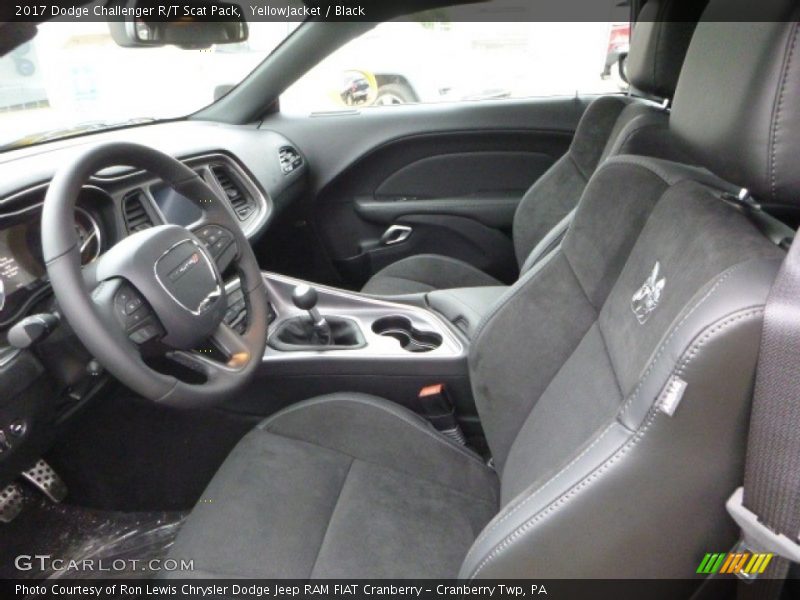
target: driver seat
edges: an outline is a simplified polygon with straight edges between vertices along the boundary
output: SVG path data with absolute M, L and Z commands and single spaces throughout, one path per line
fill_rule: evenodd
M 762 232 L 779 226 L 767 216 L 734 200 L 743 185 L 761 202 L 787 205 L 800 196 L 800 99 L 781 91 L 800 87 L 800 63 L 789 58 L 798 33 L 796 2 L 776 0 L 759 9 L 770 13 L 759 23 L 726 22 L 727 9 L 742 10 L 749 0 L 712 0 L 691 44 L 676 95 L 670 128 L 697 160 L 731 184 L 702 169 L 651 158 L 620 156 L 606 161 L 590 179 L 563 244 L 510 288 L 473 337 L 469 361 L 474 394 L 495 467 L 445 438 L 411 411 L 382 399 L 355 394 L 338 394 L 305 401 L 275 414 L 249 433 L 232 452 L 186 521 L 169 556 L 194 560 L 195 571 L 171 573 L 170 577 L 346 578 L 523 578 L 692 577 L 704 553 L 730 549 L 738 534 L 723 505 L 742 479 L 748 420 L 765 299 L 785 252 Z

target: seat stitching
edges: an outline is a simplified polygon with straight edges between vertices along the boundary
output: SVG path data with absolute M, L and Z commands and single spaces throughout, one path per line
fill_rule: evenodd
M 465 559 L 470 557 L 473 553 L 477 551 L 477 546 L 488 537 L 491 532 L 493 531 L 557 479 L 567 471 L 601 441 L 612 428 L 616 422 L 612 421 L 590 445 L 589 445 L 568 464 L 562 468 L 549 479 L 535 490 L 531 490 L 534 484 L 522 492 L 502 510 L 506 511 L 500 519 L 495 521 L 484 529 L 473 544 Z M 522 495 L 534 491 L 523 499 Z M 509 510 L 509 508 L 515 501 L 517 504 Z
M 597 323 L 599 316 L 599 309 L 594 304 L 592 300 L 589 296 L 577 272 L 573 266 L 569 258 L 568 254 L 564 251 L 564 259 L 578 284 L 578 286 L 587 302 L 593 310 L 595 314 L 595 323 Z
M 419 474 L 404 470 L 350 454 L 342 450 L 331 448 L 315 442 L 284 434 L 270 431 L 266 431 L 265 433 L 297 442 L 305 444 L 344 456 L 353 460 L 361 462 L 368 465 L 401 473 L 415 479 L 435 485 L 447 490 L 454 494 L 464 498 L 477 501 L 487 505 L 495 507 L 497 503 L 496 494 L 492 493 L 493 498 L 492 502 L 487 498 L 469 493 L 459 488 L 448 485 L 440 481 L 421 476 Z
M 565 256 L 564 247 L 569 235 L 575 231 L 570 225 L 556 250 L 545 256 L 526 271 L 508 291 L 505 296 L 499 299 L 493 310 L 486 314 L 483 320 L 476 330 L 473 344 L 477 343 L 482 332 L 488 324 L 505 305 L 509 302 L 539 273 L 551 262 L 554 257 L 560 254 Z M 617 164 L 630 166 L 642 169 L 658 177 L 669 186 L 674 184 L 665 172 L 644 158 L 642 162 L 637 161 L 637 157 L 626 155 L 622 155 L 609 158 L 596 169 L 595 174 L 603 170 L 612 168 Z M 580 200 L 578 206 L 573 209 L 576 213 L 580 208 Z M 584 191 L 581 196 L 581 201 L 586 192 Z M 570 268 L 574 271 L 570 263 Z M 591 301 L 590 305 L 594 307 Z
M 705 296 L 698 301 L 673 330 L 667 338 L 661 345 L 658 351 L 641 377 L 636 389 L 619 411 L 619 415 L 623 415 L 633 400 L 638 397 L 644 381 L 651 371 L 673 337 L 684 323 L 707 298 L 711 296 L 724 281 L 733 274 L 735 270 L 746 265 L 746 261 L 732 267 L 722 274 Z M 538 492 L 549 485 L 577 462 L 590 449 L 596 444 L 592 444 L 570 463 L 545 483 L 523 502 L 493 525 L 492 529 L 496 528 L 499 524 L 529 500 L 536 496 Z M 606 435 L 614 423 L 611 423 L 594 442 L 597 443 Z M 491 532 L 485 530 L 476 541 L 473 548 L 477 545 L 478 541 L 483 539 Z M 471 549 L 467 556 L 473 553 Z
M 737 268 L 742 267 L 748 263 L 741 263 L 730 268 L 720 276 L 715 285 L 695 305 L 685 316 L 661 345 L 658 351 L 641 377 L 636 389 L 620 409 L 618 414 L 623 415 L 634 399 L 638 397 L 642 387 L 644 379 L 648 376 L 668 344 L 683 324 L 695 311 Z M 538 493 L 575 464 L 594 444 L 592 444 L 570 463 L 534 492 L 528 499 L 535 497 Z M 525 501 L 507 514 L 491 527 L 494 529 L 528 500 Z M 612 422 L 595 441 L 596 444 L 609 431 L 613 424 Z M 490 531 L 484 530 L 472 548 L 477 546 L 478 540 L 482 540 Z M 467 556 L 473 553 L 471 549 Z
M 353 398 L 337 396 L 328 396 L 307 401 L 297 404 L 277 413 L 264 421 L 258 427 L 266 431 L 272 424 L 276 420 L 283 416 L 310 406 L 314 406 L 328 402 L 351 402 L 379 409 L 397 418 L 420 431 L 439 443 L 457 452 L 463 456 L 485 467 L 483 461 L 477 456 L 456 445 L 437 433 L 435 434 L 427 428 L 412 420 L 407 416 L 390 410 L 390 408 L 378 403 L 365 401 L 357 398 Z
M 516 297 L 526 286 L 537 275 L 560 253 L 563 253 L 560 246 L 556 250 L 545 256 L 524 273 L 524 275 L 500 297 L 492 309 L 486 314 L 477 328 L 473 337 L 476 343 L 486 326 L 497 314 L 503 307 Z
M 588 182 L 591 176 L 587 176 L 584 172 L 580 164 L 575 159 L 572 155 L 571 151 L 568 151 L 566 155 L 573 164 L 575 168 L 583 179 Z
M 660 50 L 664 33 L 663 17 L 667 12 L 669 2 L 665 2 L 659 7 L 658 14 L 655 25 L 656 31 L 655 49 L 652 64 L 652 78 L 650 83 L 653 88 L 657 88 L 658 86 L 659 59 L 661 56 Z M 654 95 L 657 95 L 660 90 L 654 90 Z
M 607 339 L 602 327 L 600 326 L 599 317 L 596 322 L 598 334 L 603 345 L 614 379 L 619 395 L 620 401 L 624 396 L 624 392 L 622 388 L 622 383 L 618 372 L 613 360 Z
M 776 197 L 777 189 L 777 170 L 776 166 L 777 158 L 777 138 L 780 125 L 780 120 L 785 98 L 785 92 L 792 61 L 794 56 L 798 37 L 798 24 L 794 23 L 794 34 L 782 76 L 781 86 L 779 92 L 775 116 L 772 123 L 771 142 L 770 168 L 771 174 L 771 191 L 773 199 Z
M 341 499 L 342 493 L 346 485 L 353 465 L 356 459 L 351 457 L 351 459 L 344 477 L 341 486 L 327 522 L 326 528 L 311 569 L 309 573 L 309 578 L 313 577 L 314 572 L 326 539 L 330 530 L 330 526 L 337 508 Z
M 578 286 L 586 299 L 588 304 L 594 313 L 594 320 L 590 326 L 583 333 L 584 337 L 597 322 L 598 316 L 598 312 L 597 310 L 588 298 L 585 291 L 572 266 L 565 254 L 561 252 L 562 255 L 564 255 L 564 259 L 573 275 L 578 282 Z M 509 453 L 515 439 L 522 429 L 525 423 L 525 419 L 523 419 L 516 429 L 516 432 L 513 433 L 511 446 L 509 446 Z M 526 414 L 529 416 L 535 407 L 544 392 L 541 393 L 537 399 L 533 400 Z M 544 389 L 548 387 L 558 375 L 560 371 L 560 367 L 551 377 Z M 570 350 L 573 352 L 577 349 L 577 345 Z M 497 306 L 497 310 L 499 310 L 500 306 Z M 505 457 L 508 458 L 508 452 Z M 495 312 L 490 315 L 494 316 Z M 562 363 L 561 367 L 563 367 Z
M 534 266 L 546 256 L 557 249 L 563 241 L 571 224 L 575 214 L 575 208 L 573 208 L 554 226 L 545 235 L 530 251 L 524 261 L 520 269 L 520 275 L 524 274 Z
M 602 476 L 609 469 L 643 439 L 661 412 L 658 406 L 654 405 L 651 409 L 646 422 L 626 443 L 601 465 L 572 488 L 518 527 L 501 542 L 497 544 L 472 573 L 467 579 L 474 579 L 480 571 L 533 526 L 554 513 L 580 492 Z M 763 315 L 764 306 L 758 308 L 750 309 L 729 315 L 718 321 L 707 330 L 705 334 L 686 351 L 681 359 L 681 369 L 685 369 L 699 353 L 699 349 L 712 337 L 738 321 L 755 316 Z
M 624 416 L 624 414 L 638 396 L 643 386 L 645 379 L 653 369 L 669 343 L 689 318 L 707 299 L 713 295 L 722 284 L 726 280 L 737 270 L 749 262 L 744 262 L 733 266 L 719 276 L 716 282 L 702 298 L 698 300 L 692 308 L 688 311 L 677 325 L 672 330 L 665 340 L 661 343 L 657 352 L 651 360 L 646 370 L 641 376 L 636 388 L 619 411 L 620 416 Z

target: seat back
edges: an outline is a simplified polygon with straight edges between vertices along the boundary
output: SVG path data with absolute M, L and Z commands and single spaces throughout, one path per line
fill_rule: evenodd
M 521 200 L 514 217 L 513 234 L 516 256 L 522 273 L 527 271 L 560 243 L 568 227 L 572 214 L 589 179 L 601 163 L 610 156 L 625 154 L 644 155 L 681 161 L 684 157 L 677 145 L 670 143 L 668 128 L 668 112 L 656 102 L 630 96 L 617 95 L 600 97 L 590 104 L 580 121 L 570 148 L 530 189 Z M 684 60 L 691 36 L 705 2 L 694 0 L 651 0 L 641 11 L 639 22 L 633 32 L 628 61 L 628 72 L 631 83 L 640 94 L 657 99 L 671 99 L 674 94 L 680 68 Z
M 725 500 L 741 482 L 749 411 L 765 300 L 784 253 L 775 242 L 791 232 L 736 199 L 741 185 L 751 185 L 775 201 L 791 202 L 800 180 L 800 159 L 778 148 L 773 177 L 781 185 L 767 186 L 752 161 L 761 161 L 769 146 L 765 143 L 749 152 L 718 142 L 730 139 L 728 127 L 739 127 L 755 143 L 771 139 L 779 128 L 781 140 L 800 139 L 800 105 L 780 101 L 783 88 L 797 89 L 800 77 L 790 57 L 797 32 L 791 0 L 769 0 L 774 22 L 758 24 L 759 35 L 741 35 L 740 23 L 722 22 L 727 0 L 713 0 L 707 13 L 716 23 L 700 23 L 691 45 L 674 105 L 675 131 L 688 151 L 706 159 L 703 164 L 716 171 L 743 173 L 732 186 L 703 169 L 652 158 L 617 156 L 604 162 L 589 181 L 563 244 L 523 276 L 501 300 L 474 336 L 469 363 L 478 410 L 501 478 L 501 511 L 478 537 L 462 565 L 460 577 L 691 577 L 705 552 L 727 550 L 736 539 L 736 529 L 724 511 Z M 744 77 L 752 81 L 734 84 L 745 90 L 758 83 L 761 106 L 784 107 L 767 113 L 749 106 L 744 97 L 730 96 L 731 78 Z M 740 109 L 723 121 L 705 116 L 715 103 L 696 101 L 697 88 Z M 727 64 L 747 49 L 758 69 L 736 69 Z M 708 49 L 723 43 L 727 51 L 708 60 Z M 765 221 L 779 234 L 772 240 L 763 233 Z

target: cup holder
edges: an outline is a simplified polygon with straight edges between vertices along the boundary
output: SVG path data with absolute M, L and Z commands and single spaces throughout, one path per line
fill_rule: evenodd
M 416 329 L 408 318 L 401 316 L 388 316 L 375 321 L 372 327 L 373 332 L 379 335 L 395 338 L 403 349 L 409 352 L 429 352 L 441 346 L 444 338 L 438 333 Z

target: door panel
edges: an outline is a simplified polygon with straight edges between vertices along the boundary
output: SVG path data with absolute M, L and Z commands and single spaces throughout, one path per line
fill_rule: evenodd
M 355 212 L 362 218 L 367 221 L 388 226 L 402 217 L 409 215 L 442 214 L 467 217 L 490 227 L 502 230 L 510 229 L 514 214 L 522 194 L 521 190 L 507 192 L 498 192 L 476 193 L 470 196 L 456 197 L 439 197 L 423 199 L 417 197 L 403 196 L 381 197 L 377 199 L 371 196 L 355 199 Z
M 389 245 L 381 244 L 377 238 L 364 241 L 355 255 L 342 259 L 336 259 L 335 264 L 345 278 L 361 285 L 373 274 L 388 265 L 409 256 L 421 254 L 439 254 L 460 259 L 509 283 L 515 276 L 517 270 L 512 243 L 508 235 L 497 229 L 488 227 L 473 219 L 444 214 L 426 215 L 409 214 L 398 219 L 395 223 L 412 228 L 412 235 L 402 243 Z
M 484 151 L 438 154 L 420 159 L 401 168 L 386 178 L 374 192 L 376 198 L 391 200 L 404 197 L 417 198 L 429 198 L 469 196 L 483 192 L 509 191 L 522 192 L 529 187 L 532 176 L 536 177 L 545 171 L 553 161 L 549 152 L 505 151 Z
M 309 193 L 304 206 L 305 218 L 334 270 L 348 287 L 358 288 L 377 271 L 396 260 L 422 253 L 441 254 L 466 261 L 504 281 L 512 281 L 518 272 L 511 239 L 511 227 L 516 206 L 527 189 L 566 151 L 587 101 L 571 98 L 389 107 L 311 117 L 274 116 L 261 126 L 279 131 L 293 141 L 305 155 L 310 170 Z M 394 224 L 412 228 L 410 236 L 398 243 L 381 242 L 382 235 Z

